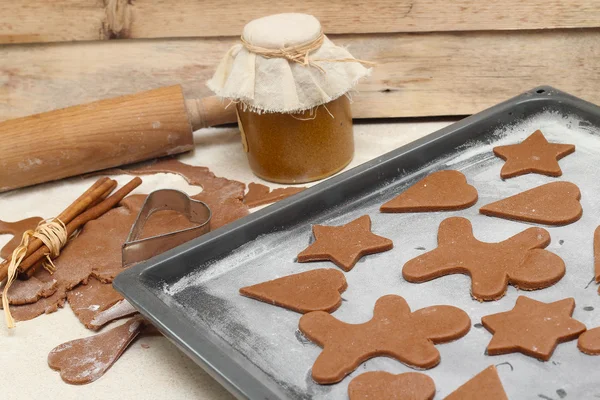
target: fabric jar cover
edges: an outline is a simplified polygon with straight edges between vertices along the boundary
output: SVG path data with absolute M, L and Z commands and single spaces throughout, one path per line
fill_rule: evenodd
M 220 97 L 241 102 L 251 111 L 259 113 L 267 112 L 294 113 L 305 111 L 329 102 L 347 93 L 357 84 L 358 80 L 370 74 L 371 70 L 355 60 L 346 49 L 335 45 L 323 34 L 319 21 L 311 15 L 291 13 L 273 15 L 253 20 L 245 26 L 242 37 L 242 41 L 253 47 L 285 51 L 285 49 L 313 42 L 323 35 L 322 44 L 302 57 L 302 61 L 296 61 L 283 57 L 268 57 L 250 51 L 243 43 L 234 45 L 225 55 L 218 66 L 214 75 L 207 83 L 208 87 Z

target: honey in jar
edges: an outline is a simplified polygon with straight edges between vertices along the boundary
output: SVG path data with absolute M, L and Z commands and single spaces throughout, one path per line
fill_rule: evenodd
M 343 169 L 352 159 L 354 151 L 352 120 L 349 98 L 342 96 L 324 105 L 315 108 L 312 114 L 308 111 L 293 114 L 279 113 L 269 113 L 259 114 L 249 111 L 244 111 L 238 104 L 238 112 L 244 145 L 252 171 L 260 178 L 277 183 L 303 183 L 325 178 Z
M 304 14 L 278 14 L 254 20 L 247 24 L 241 37 L 241 43 L 232 47 L 224 57 L 208 85 L 218 96 L 235 102 L 242 139 L 251 170 L 260 178 L 279 183 L 303 183 L 325 178 L 341 170 L 352 160 L 354 149 L 351 108 L 348 94 L 360 79 L 369 74 L 370 70 L 366 68 L 345 49 L 334 44 L 324 35 L 319 21 L 312 16 Z

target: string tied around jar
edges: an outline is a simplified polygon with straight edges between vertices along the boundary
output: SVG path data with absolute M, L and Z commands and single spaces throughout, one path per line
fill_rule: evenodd
M 301 44 L 284 47 L 277 49 L 273 49 L 254 45 L 250 43 L 241 36 L 241 41 L 243 45 L 248 51 L 266 58 L 283 58 L 301 65 L 313 67 L 325 74 L 325 70 L 316 63 L 321 62 L 357 62 L 366 66 L 375 66 L 376 63 L 364 60 L 353 58 L 311 58 L 310 53 L 319 49 L 323 44 L 325 36 L 322 29 L 317 36 L 312 40 Z
M 207 85 L 217 96 L 232 101 L 240 102 L 244 109 L 258 114 L 272 113 L 299 114 L 330 102 L 353 91 L 358 82 L 371 73 L 372 62 L 355 58 L 345 47 L 335 45 L 324 33 L 320 23 L 314 16 L 296 13 L 285 13 L 263 17 L 249 22 L 244 28 L 240 41 L 232 46 L 225 54 Z M 311 115 L 304 115 L 299 118 L 313 117 Z

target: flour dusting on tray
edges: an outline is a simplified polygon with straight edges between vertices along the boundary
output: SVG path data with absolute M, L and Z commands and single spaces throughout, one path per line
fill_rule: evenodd
M 353 323 L 365 322 L 371 318 L 375 301 L 385 294 L 395 294 L 404 297 L 413 310 L 437 304 L 447 304 L 459 307 L 469 314 L 473 327 L 465 337 L 454 342 L 437 346 L 441 354 L 441 364 L 424 372 L 435 380 L 438 398 L 442 398 L 491 364 L 495 364 L 509 398 L 555 398 L 557 391 L 566 392 L 570 398 L 590 398 L 599 389 L 596 375 L 597 359 L 583 354 L 576 348 L 576 341 L 560 344 L 549 362 L 544 363 L 517 353 L 491 357 L 484 354 L 492 335 L 480 325 L 482 316 L 512 309 L 518 296 L 524 294 L 536 300 L 548 302 L 574 296 L 576 305 L 573 317 L 591 328 L 600 324 L 600 307 L 590 308 L 599 301 L 596 285 L 590 282 L 594 275 L 592 249 L 593 231 L 600 222 L 600 180 L 596 174 L 600 161 L 600 132 L 588 122 L 569 115 L 548 111 L 482 136 L 447 155 L 359 200 L 346 203 L 311 220 L 310 224 L 341 225 L 366 214 L 371 215 L 373 232 L 394 240 L 394 250 L 364 257 L 346 276 L 348 288 L 343 294 L 344 304 L 332 315 L 343 321 Z M 322 348 L 306 340 L 297 330 L 300 314 L 241 296 L 237 293 L 241 287 L 317 268 L 337 268 L 330 262 L 299 264 L 294 259 L 311 241 L 311 225 L 306 223 L 287 230 L 262 236 L 225 257 L 202 266 L 179 281 L 165 286 L 161 298 L 170 305 L 185 311 L 198 324 L 207 326 L 232 348 L 228 351 L 236 362 L 256 364 L 289 398 L 346 399 L 348 382 L 363 372 L 381 370 L 396 374 L 414 370 L 393 359 L 380 357 L 369 360 L 337 385 L 318 385 L 311 378 L 311 367 Z M 498 301 L 479 303 L 471 298 L 469 276 L 451 275 L 420 284 L 407 283 L 402 277 L 402 267 L 407 261 L 436 247 L 438 226 L 442 220 L 452 216 L 469 218 L 479 241 L 500 242 L 532 225 L 486 217 L 477 212 L 481 206 L 537 186 L 558 180 L 573 182 L 581 189 L 583 216 L 577 223 L 560 227 L 545 227 L 553 239 L 547 249 L 559 255 L 566 263 L 567 275 L 551 288 L 523 293 L 510 286 L 506 295 Z M 459 169 L 479 192 L 478 204 L 466 210 L 450 212 L 392 214 L 380 214 L 379 206 L 431 172 L 444 169 Z M 550 142 L 576 144 L 576 152 L 559 161 L 563 174 L 560 178 L 531 174 L 501 181 L 500 170 L 504 161 L 494 156 L 492 150 L 493 146 L 519 143 L 539 128 Z

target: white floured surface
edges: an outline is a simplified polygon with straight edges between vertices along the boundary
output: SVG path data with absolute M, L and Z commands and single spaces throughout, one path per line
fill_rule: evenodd
M 42 398 L 67 400 L 94 399 L 208 399 L 212 400 L 233 399 L 231 395 L 163 337 L 138 338 L 106 375 L 90 385 L 78 386 L 67 385 L 60 378 L 59 373 L 50 369 L 46 361 L 48 352 L 57 345 L 75 339 L 93 335 L 75 317 L 67 305 L 64 310 L 29 321 L 18 323 L 15 331 L 9 335 L 0 321 L 0 363 L 3 367 L 0 382 L 3 392 L 2 399 L 23 400 Z M 237 129 L 221 129 L 198 130 L 195 135 L 197 152 L 181 157 L 183 162 L 209 167 L 215 174 L 247 183 L 255 181 L 274 187 L 279 187 L 256 178 L 248 168 L 246 157 L 242 150 Z M 72 179 L 7 193 L 0 194 L 0 219 L 11 221 L 37 215 L 47 218 L 57 214 L 94 182 L 94 178 L 84 180 Z M 420 122 L 416 123 L 376 123 L 355 126 L 356 154 L 348 169 L 445 126 L 448 122 Z M 190 194 L 198 193 L 198 188 L 186 184 L 182 178 L 174 175 L 159 174 L 152 176 L 142 176 L 144 183 L 134 192 L 144 193 L 161 188 L 175 188 Z M 116 180 L 122 185 L 129 180 L 127 176 L 117 176 Z M 0 236 L 0 247 L 8 241 L 9 236 Z M 147 349 L 142 348 L 141 344 L 148 345 Z

